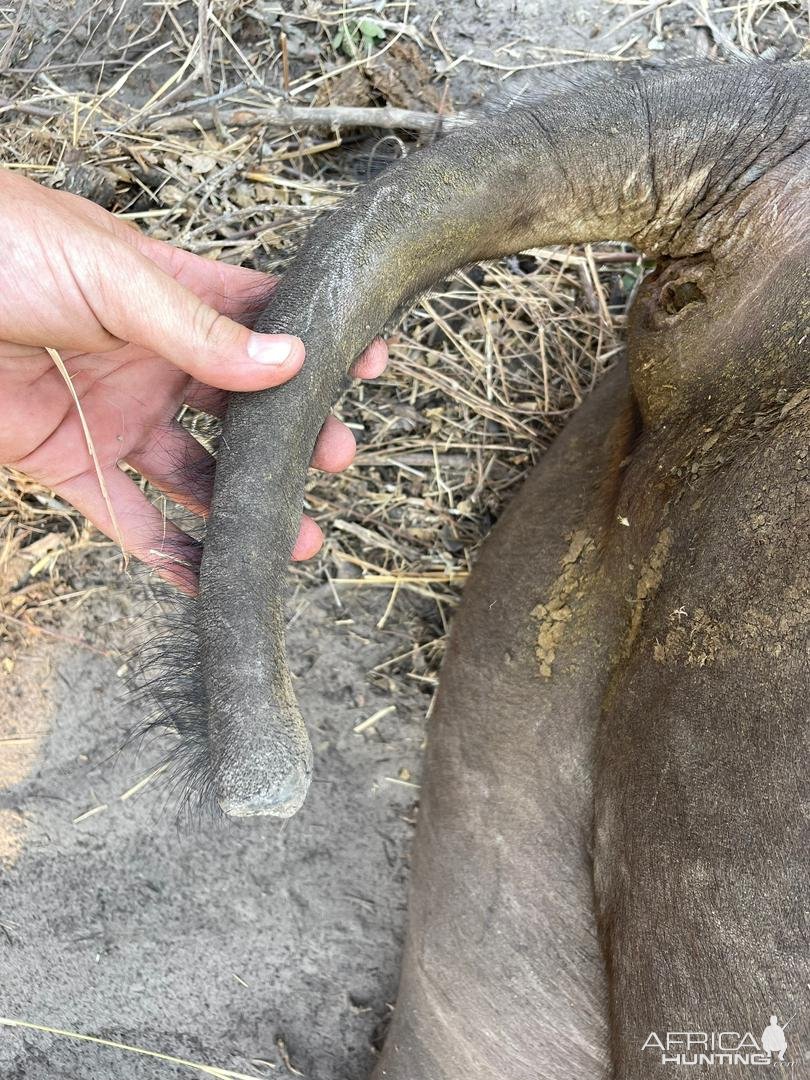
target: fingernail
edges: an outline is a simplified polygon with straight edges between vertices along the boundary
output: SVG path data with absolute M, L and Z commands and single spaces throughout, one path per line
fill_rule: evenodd
M 254 362 L 267 365 L 281 365 L 289 359 L 293 351 L 295 344 L 294 339 L 284 336 L 276 336 L 251 333 L 247 347 L 248 354 Z

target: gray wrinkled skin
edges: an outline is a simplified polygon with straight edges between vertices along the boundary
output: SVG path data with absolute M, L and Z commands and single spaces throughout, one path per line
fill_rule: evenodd
M 282 389 L 232 399 L 202 569 L 199 612 L 211 758 L 219 799 L 230 813 L 292 813 L 304 796 L 312 759 L 286 671 L 281 617 L 285 568 L 296 533 L 305 471 L 319 425 L 339 393 L 350 362 L 413 296 L 459 265 L 547 243 L 624 239 L 660 259 L 631 312 L 627 367 L 608 377 L 539 465 L 484 547 L 456 619 L 429 738 L 401 992 L 376 1080 L 653 1080 L 674 1075 L 644 1043 L 652 1031 L 750 1031 L 759 1039 L 771 1013 L 785 1020 L 798 1077 L 810 1045 L 807 909 L 808 467 L 808 188 L 810 184 L 809 64 L 703 66 L 567 93 L 458 133 L 391 169 L 316 227 L 259 324 L 301 334 L 309 356 L 303 373 Z M 719 1069 L 693 1067 L 688 1075 L 744 1080 L 752 1066 L 732 1063 Z

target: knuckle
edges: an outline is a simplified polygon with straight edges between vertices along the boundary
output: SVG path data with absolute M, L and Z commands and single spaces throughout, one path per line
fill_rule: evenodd
M 222 350 L 229 342 L 231 324 L 227 317 L 201 303 L 196 309 L 194 317 L 194 339 L 205 352 L 215 353 Z

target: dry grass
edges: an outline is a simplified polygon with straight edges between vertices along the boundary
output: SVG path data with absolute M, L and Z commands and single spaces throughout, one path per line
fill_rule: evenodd
M 147 1049 L 67 1030 L 27 1022 L 14 1019 L 0 1018 L 0 1027 L 19 1029 L 41 1033 L 118 1050 L 128 1054 L 147 1057 L 161 1064 L 180 1067 L 197 1075 L 211 1077 L 215 1080 L 258 1080 L 255 1074 L 251 1075 L 205 1064 Z M 288 1075 L 303 1075 L 290 1065 L 287 1059 Z M 254 1061 L 255 1067 L 261 1067 L 270 1063 Z M 270 1068 L 275 1069 L 275 1065 L 270 1064 Z
M 651 56 L 685 18 L 700 27 L 708 50 L 756 52 L 806 37 L 807 12 L 799 3 L 750 0 L 732 5 L 629 2 L 622 30 L 598 42 L 592 55 L 537 46 L 520 65 L 508 44 L 479 61 L 452 55 L 444 44 L 441 22 L 415 21 L 420 3 L 295 4 L 285 17 L 271 0 L 220 0 L 116 6 L 112 18 L 102 0 L 62 6 L 24 1 L 0 15 L 4 163 L 48 184 L 90 193 L 151 234 L 210 257 L 271 269 L 283 262 L 315 215 L 367 174 L 369 163 L 410 150 L 416 141 L 404 128 L 391 135 L 354 125 L 284 126 L 277 116 L 285 107 L 364 108 L 384 106 L 413 113 L 409 131 L 431 129 L 434 115 L 453 116 L 452 92 L 441 75 L 477 61 L 496 72 Z M 394 618 L 402 592 L 437 599 L 439 619 L 414 630 L 408 670 L 432 682 L 446 603 L 454 603 L 477 546 L 529 465 L 602 373 L 620 354 L 625 308 L 641 268 L 635 254 L 614 244 L 585 249 L 540 251 L 460 275 L 409 314 L 391 342 L 392 366 L 383 378 L 353 390 L 339 410 L 361 443 L 355 467 L 339 478 L 313 476 L 306 499 L 329 537 L 322 557 L 295 571 L 300 579 L 376 585 L 393 590 L 385 619 Z M 82 601 L 89 567 L 97 575 L 99 556 L 112 565 L 115 550 L 72 510 L 23 478 L 0 473 L 0 648 L 7 656 L 29 624 L 59 632 L 58 612 L 66 601 Z M 205 417 L 186 418 L 204 435 L 213 429 Z

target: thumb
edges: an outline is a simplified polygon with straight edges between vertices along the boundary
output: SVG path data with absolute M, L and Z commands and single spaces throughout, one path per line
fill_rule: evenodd
M 155 352 L 203 383 L 225 390 L 245 391 L 262 389 L 287 381 L 300 369 L 304 359 L 304 345 L 297 337 L 255 333 L 214 309 L 160 268 L 148 257 L 121 240 L 113 239 L 114 253 L 97 251 L 98 260 L 104 259 L 106 265 L 97 267 L 101 303 L 94 306 L 96 316 L 110 334 Z

